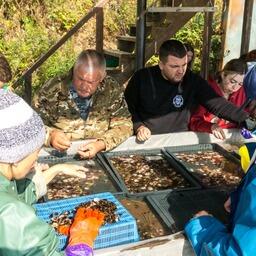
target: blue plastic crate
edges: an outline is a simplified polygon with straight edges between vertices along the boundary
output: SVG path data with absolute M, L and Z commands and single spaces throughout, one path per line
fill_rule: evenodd
M 43 220 L 49 223 L 49 216 L 53 213 L 60 213 L 64 211 L 68 211 L 72 210 L 81 203 L 90 201 L 94 199 L 106 199 L 114 203 L 117 207 L 116 213 L 117 213 L 119 217 L 119 221 L 115 223 L 105 225 L 100 228 L 98 237 L 95 241 L 94 245 L 94 249 L 98 249 L 123 244 L 139 241 L 139 238 L 136 221 L 134 218 L 120 203 L 111 193 L 107 192 L 108 193 L 103 193 L 80 197 L 68 199 L 56 200 L 44 203 L 36 204 L 33 206 L 35 207 L 37 216 Z M 59 235 L 60 244 L 59 249 L 62 250 L 66 247 L 67 237 L 63 235 Z

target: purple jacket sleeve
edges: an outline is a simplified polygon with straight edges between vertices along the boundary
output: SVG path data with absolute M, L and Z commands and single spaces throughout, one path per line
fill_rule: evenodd
M 93 256 L 93 252 L 92 248 L 85 244 L 75 244 L 77 245 L 67 246 L 67 249 L 66 247 L 65 252 L 66 256 Z

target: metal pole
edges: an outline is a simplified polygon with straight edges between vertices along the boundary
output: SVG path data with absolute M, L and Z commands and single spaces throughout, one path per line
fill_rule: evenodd
M 241 46 L 240 55 L 246 54 L 249 50 L 250 38 L 251 31 L 252 17 L 254 0 L 245 0 L 244 8 L 243 25 L 242 31 Z
M 147 1 L 145 0 L 138 0 L 137 3 L 137 13 L 136 32 L 136 70 L 143 68 L 145 63 L 145 35 L 146 15 L 146 11 Z

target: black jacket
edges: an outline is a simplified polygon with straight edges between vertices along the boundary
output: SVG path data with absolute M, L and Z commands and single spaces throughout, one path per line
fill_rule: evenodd
M 210 87 L 206 81 L 189 70 L 188 69 L 181 83 L 172 83 L 162 77 L 159 65 L 142 69 L 136 72 L 130 80 L 125 91 L 125 98 L 127 102 L 130 113 L 131 112 L 135 132 L 139 126 L 144 125 L 150 129 L 153 134 L 159 134 L 172 132 L 187 131 L 191 113 L 199 104 L 203 106 L 218 117 L 237 123 L 241 123 L 248 118 L 248 114 L 235 106 L 224 98 L 216 94 L 214 90 Z

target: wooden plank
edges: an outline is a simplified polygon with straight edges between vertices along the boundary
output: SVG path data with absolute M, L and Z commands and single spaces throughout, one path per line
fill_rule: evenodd
M 252 18 L 253 10 L 254 0 L 245 0 L 244 7 L 244 13 L 243 24 L 242 33 L 241 48 L 240 55 L 242 55 L 248 52 L 249 50 L 250 39 L 251 33 Z
M 204 24 L 203 41 L 203 45 L 201 63 L 201 72 L 200 72 L 202 77 L 207 80 L 208 79 L 209 71 L 209 59 L 211 44 L 212 31 L 213 13 L 206 12 L 204 16 Z
M 161 12 L 165 13 L 172 12 L 215 12 L 216 8 L 214 7 L 151 7 L 146 11 L 154 13 Z
M 103 51 L 103 44 L 104 36 L 103 38 L 104 19 L 103 8 L 101 7 L 96 7 L 96 49 L 97 51 L 102 53 Z

